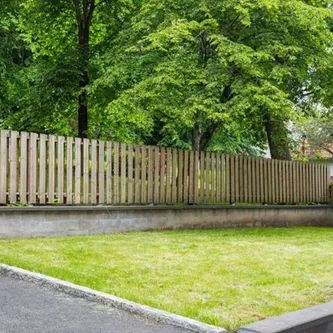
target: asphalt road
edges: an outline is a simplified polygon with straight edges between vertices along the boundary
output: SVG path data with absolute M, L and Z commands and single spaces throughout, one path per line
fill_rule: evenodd
M 154 323 L 122 311 L 79 298 L 73 297 L 63 293 L 46 288 L 41 287 L 32 283 L 15 279 L 0 275 L 0 333 L 47 333 L 51 332 L 64 333 L 140 333 L 189 333 L 189 331 L 170 326 Z

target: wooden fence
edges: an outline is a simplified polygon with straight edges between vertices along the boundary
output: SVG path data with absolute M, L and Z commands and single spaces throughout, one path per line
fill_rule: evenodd
M 328 203 L 328 168 L 325 164 L 283 161 L 207 152 L 197 152 L 150 146 L 144 146 L 58 136 L 1 130 L 0 135 L 0 204 L 65 204 L 70 205 L 91 204 L 186 204 L 254 203 L 279 204 Z

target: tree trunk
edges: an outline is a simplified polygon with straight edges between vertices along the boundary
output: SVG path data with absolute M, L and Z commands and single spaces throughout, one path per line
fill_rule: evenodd
M 192 149 L 196 151 L 203 151 L 207 149 L 214 135 L 221 124 L 221 121 L 209 121 L 205 128 L 203 129 L 200 124 L 201 117 L 203 113 L 199 112 L 195 116 L 196 118 L 194 126 L 192 130 Z M 224 87 L 220 99 L 220 103 L 225 103 L 229 101 L 233 98 L 233 92 L 231 87 L 232 86 L 228 85 Z
M 199 151 L 200 149 L 201 131 L 200 125 L 200 121 L 201 113 L 199 112 L 195 115 L 196 119 L 196 120 L 192 130 L 192 150 L 195 151 Z
M 83 73 L 83 76 L 80 81 L 79 85 L 81 90 L 80 94 L 78 98 L 78 136 L 82 138 L 86 138 L 87 137 L 88 125 L 88 97 L 86 89 L 89 84 L 89 76 L 85 73 Z
M 200 142 L 200 150 L 207 150 L 208 147 L 210 142 L 219 126 L 222 124 L 215 122 L 211 122 L 204 132 L 201 137 Z
M 79 64 L 80 76 L 79 86 L 80 88 L 80 93 L 78 99 L 78 136 L 83 138 L 87 137 L 88 125 L 88 99 L 87 88 L 90 82 L 89 77 L 89 42 L 91 21 L 95 7 L 95 0 L 73 0 L 75 8 L 78 31 Z
M 268 111 L 265 111 L 264 116 L 264 124 L 267 136 L 270 151 L 272 159 L 291 160 L 291 156 L 289 144 L 290 142 L 288 135 L 288 131 L 282 119 L 274 119 Z

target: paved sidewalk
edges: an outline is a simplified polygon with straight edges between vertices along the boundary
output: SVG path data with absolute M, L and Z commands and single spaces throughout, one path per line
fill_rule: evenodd
M 189 331 L 166 325 L 154 323 L 130 314 L 126 312 L 105 306 L 79 298 L 74 297 L 24 281 L 0 275 L 0 333 L 110 333 L 191 333 Z

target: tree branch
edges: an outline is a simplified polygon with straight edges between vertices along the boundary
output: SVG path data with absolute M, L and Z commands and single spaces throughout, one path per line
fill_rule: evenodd
M 80 26 L 81 18 L 80 1 L 81 0 L 72 0 L 72 5 L 73 3 L 75 13 L 78 26 Z
M 241 16 L 241 14 L 238 14 L 229 24 L 223 31 L 223 33 L 224 35 L 230 32 L 232 29 L 234 25 L 239 19 Z
M 96 7 L 95 0 L 90 0 L 89 2 L 89 6 L 88 10 L 87 19 L 88 24 L 90 24 L 92 19 L 93 13 Z
M 323 149 L 332 155 L 333 155 L 333 150 L 329 148 L 325 147 L 327 146 L 322 146 L 322 150 Z

